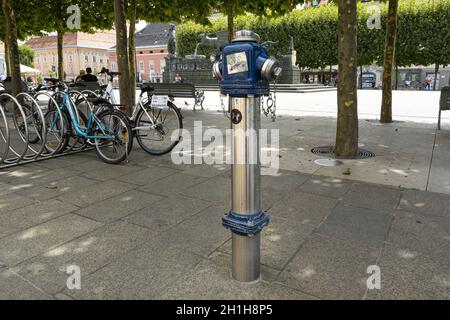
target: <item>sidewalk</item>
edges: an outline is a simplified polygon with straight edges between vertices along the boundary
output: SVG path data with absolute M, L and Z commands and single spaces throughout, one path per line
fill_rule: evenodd
M 252 285 L 238 283 L 231 279 L 230 233 L 219 224 L 222 214 L 231 208 L 230 166 L 174 165 L 169 156 L 151 157 L 135 147 L 128 165 L 110 166 L 103 163 L 91 152 L 64 157 L 0 171 L 0 298 L 5 299 L 326 299 L 450 299 L 450 195 L 449 170 L 450 133 L 436 131 L 432 125 L 406 122 L 382 126 L 362 119 L 360 131 L 362 147 L 374 152 L 377 158 L 344 162 L 343 166 L 330 168 L 320 167 L 313 162 L 319 158 L 310 152 L 311 147 L 333 144 L 335 120 L 331 118 L 282 116 L 275 124 L 263 119 L 263 127 L 280 128 L 281 170 L 279 176 L 267 176 L 262 179 L 263 205 L 272 215 L 271 224 L 264 230 L 261 254 L 262 280 Z M 204 126 L 228 127 L 228 119 L 215 112 L 192 112 L 184 109 L 186 128 L 192 127 L 194 120 L 202 120 Z M 75 264 L 81 268 L 81 290 L 68 290 L 66 268 Z M 367 267 L 378 265 L 381 271 L 381 290 L 367 290 Z

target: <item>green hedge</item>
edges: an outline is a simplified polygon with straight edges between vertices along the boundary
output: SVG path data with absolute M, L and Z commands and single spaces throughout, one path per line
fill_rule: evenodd
M 337 64 L 337 25 L 338 13 L 337 6 L 333 4 L 322 6 L 305 10 L 296 10 L 284 16 L 272 19 L 250 15 L 240 16 L 235 19 L 236 29 L 246 28 L 257 32 L 263 41 L 271 40 L 279 42 L 271 48 L 271 55 L 287 54 L 290 43 L 290 37 L 294 37 L 294 45 L 297 52 L 297 63 L 302 67 L 324 67 Z M 397 48 L 396 58 L 398 65 L 403 66 L 414 64 L 430 64 L 437 63 L 446 65 L 450 63 L 450 0 L 400 0 Z M 375 63 L 382 64 L 384 47 L 387 6 L 383 4 L 358 4 L 358 65 L 365 65 Z M 214 34 L 217 30 L 226 30 L 226 18 L 220 18 L 212 21 L 211 26 L 203 26 L 193 22 L 189 22 L 179 25 L 176 31 L 177 45 L 177 53 L 182 56 L 193 53 L 198 42 L 199 34 L 204 32 Z M 378 6 L 381 16 L 381 29 L 369 29 L 366 22 L 373 13 L 373 6 Z M 209 47 L 200 46 L 199 52 L 208 55 L 210 51 Z

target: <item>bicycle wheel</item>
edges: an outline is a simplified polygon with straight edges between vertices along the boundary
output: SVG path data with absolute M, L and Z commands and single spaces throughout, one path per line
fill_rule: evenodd
M 87 147 L 86 140 L 84 137 L 78 136 L 78 135 L 74 127 L 74 125 L 72 121 L 70 121 L 70 127 L 69 138 L 67 148 L 68 151 L 78 151 L 82 150 Z M 78 114 L 78 123 L 82 126 L 86 127 L 88 123 L 87 117 L 86 116 L 83 111 L 79 109 L 77 110 Z M 67 118 L 69 118 L 69 115 L 64 110 L 64 114 L 65 113 Z
M 57 110 L 50 110 L 44 115 L 47 137 L 45 147 L 48 153 L 53 154 L 57 154 L 63 152 L 66 148 L 68 144 L 70 137 L 68 133 L 70 131 L 69 126 L 69 121 L 65 113 L 61 112 L 61 113 Z
M 97 155 L 105 162 L 111 164 L 118 164 L 125 160 L 131 152 L 133 140 L 132 130 L 127 117 L 122 113 L 116 110 L 106 110 L 97 116 L 97 119 L 93 125 L 91 134 L 97 138 L 94 138 Z M 102 138 L 106 135 L 112 137 L 109 139 Z
M 163 155 L 172 151 L 174 147 L 178 144 L 181 138 L 181 130 L 183 127 L 182 115 L 178 108 L 172 103 L 168 101 L 168 109 L 163 109 L 153 108 L 145 106 L 145 111 L 141 108 L 137 114 L 136 121 L 135 135 L 139 144 L 143 150 L 152 155 Z M 177 134 L 176 139 L 172 140 L 174 134 Z
M 39 113 L 35 110 L 34 110 L 32 106 L 25 101 L 22 105 L 23 111 L 25 115 L 25 120 L 21 115 L 21 113 L 17 110 L 15 113 L 13 120 L 17 129 L 18 129 L 21 135 L 25 136 L 26 132 L 25 128 L 26 124 L 28 127 L 28 140 L 30 144 L 36 144 L 41 139 L 40 134 L 42 131 L 42 125 L 41 120 L 39 117 Z

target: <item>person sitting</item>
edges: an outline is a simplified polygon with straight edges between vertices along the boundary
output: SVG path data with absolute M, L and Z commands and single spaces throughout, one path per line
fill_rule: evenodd
M 82 81 L 89 82 L 97 82 L 98 80 L 97 76 L 93 75 L 92 73 L 92 69 L 89 67 L 87 67 L 86 70 L 86 74 L 81 77 Z
M 76 77 L 75 82 L 77 83 L 83 81 L 82 78 L 85 74 L 86 76 L 86 74 L 85 70 L 80 70 L 80 74 Z

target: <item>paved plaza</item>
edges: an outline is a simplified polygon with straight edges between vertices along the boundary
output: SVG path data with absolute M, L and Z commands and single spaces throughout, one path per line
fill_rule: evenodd
M 263 231 L 261 255 L 262 278 L 254 284 L 240 284 L 231 278 L 231 234 L 220 225 L 221 216 L 230 209 L 231 195 L 230 167 L 226 165 L 175 165 L 169 156 L 155 157 L 142 152 L 136 144 L 128 163 L 116 166 L 103 164 L 92 151 L 12 168 L 0 169 L 0 299 L 450 299 L 450 124 L 444 120 L 443 131 L 436 131 L 437 93 L 428 93 L 402 100 L 404 93 L 393 93 L 399 107 L 394 109 L 394 124 L 381 125 L 374 121 L 376 98 L 361 97 L 360 146 L 375 153 L 375 158 L 363 160 L 346 160 L 338 167 L 322 167 L 313 162 L 321 157 L 310 153 L 312 147 L 333 145 L 336 121 L 330 110 L 335 110 L 335 92 L 299 95 L 293 100 L 291 94 L 280 94 L 278 105 L 281 115 L 275 123 L 263 118 L 262 127 L 280 129 L 280 169 L 279 174 L 262 178 L 263 207 L 271 213 L 271 224 Z M 207 92 L 206 111 L 191 112 L 190 107 L 183 107 L 185 127 L 191 129 L 196 121 L 202 121 L 203 127 L 229 128 L 228 120 L 218 111 L 218 92 Z M 69 266 L 79 266 L 81 273 L 81 289 L 69 290 L 67 284 Z M 381 280 L 381 289 L 368 289 L 369 266 L 379 266 Z M 309 103 L 310 113 L 295 105 Z M 200 156 L 203 149 L 192 149 L 193 156 Z M 423 112 L 416 108 L 419 103 L 424 105 Z

